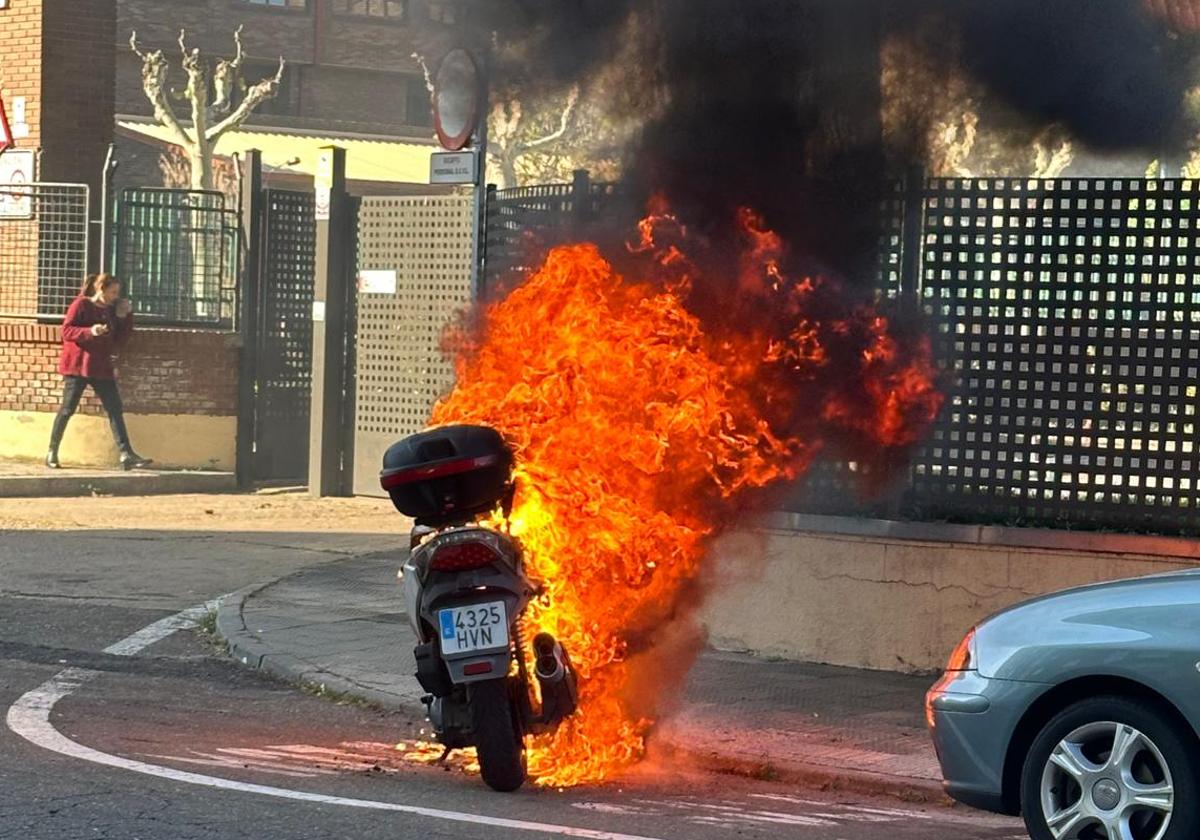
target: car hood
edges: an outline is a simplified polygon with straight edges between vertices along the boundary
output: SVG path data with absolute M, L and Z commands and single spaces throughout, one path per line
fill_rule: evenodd
M 995 613 L 980 623 L 980 627 L 998 620 L 1057 601 L 1066 602 L 1085 599 L 1098 594 L 1120 596 L 1122 603 L 1128 604 L 1136 601 L 1139 592 L 1157 591 L 1164 585 L 1180 582 L 1200 582 L 1200 567 L 1142 576 L 1095 583 L 1052 592 L 1019 602 Z

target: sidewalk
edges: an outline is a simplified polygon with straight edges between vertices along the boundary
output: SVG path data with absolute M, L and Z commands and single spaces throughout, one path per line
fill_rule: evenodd
M 923 695 L 931 681 L 920 677 L 801 663 L 765 661 L 734 653 L 708 652 L 701 656 L 683 688 L 681 708 L 653 732 L 649 748 L 716 770 L 864 792 L 883 792 L 916 800 L 940 800 L 940 774 L 923 722 Z M 412 675 L 412 633 L 403 612 L 400 588 L 396 578 L 402 552 L 368 556 L 310 568 L 261 587 L 244 590 L 220 605 L 218 629 L 240 661 L 290 680 L 325 686 L 326 690 L 358 696 L 390 708 L 418 708 L 422 691 Z
M 185 470 L 141 470 L 125 471 L 118 468 L 67 468 L 52 470 L 37 462 L 3 459 L 0 463 L 0 498 L 43 497 L 72 497 L 96 495 L 146 495 L 229 492 L 237 489 L 235 474 L 228 472 Z

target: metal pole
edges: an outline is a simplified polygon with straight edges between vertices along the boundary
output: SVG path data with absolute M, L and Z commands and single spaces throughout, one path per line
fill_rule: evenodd
M 309 494 L 316 497 L 341 495 L 345 492 L 342 485 L 341 406 L 345 385 L 347 305 L 351 262 L 348 256 L 350 226 L 348 216 L 351 210 L 345 182 L 345 149 L 330 146 L 319 148 L 316 181 L 316 267 L 312 323 L 312 375 L 309 462 Z
M 101 185 L 100 231 L 99 256 L 99 264 L 98 271 L 103 272 L 108 271 L 110 267 L 107 263 L 110 231 L 110 204 L 109 195 L 111 176 L 116 167 L 114 160 L 115 144 L 109 143 L 102 172 Z
M 488 69 L 489 64 L 486 55 L 481 58 L 481 74 L 480 111 L 476 133 L 476 152 L 478 156 L 477 181 L 474 190 L 476 221 L 472 252 L 472 295 L 475 300 L 482 300 L 486 284 L 486 256 L 487 200 L 488 196 L 486 172 L 488 141 L 488 119 L 490 88 Z
M 263 192 L 261 151 L 249 149 L 241 166 L 241 206 L 240 219 L 243 259 L 239 291 L 238 324 L 240 339 L 236 447 L 236 473 L 239 487 L 250 487 L 254 479 L 253 465 L 255 448 L 257 401 L 256 391 L 261 273 L 261 261 L 263 250 Z

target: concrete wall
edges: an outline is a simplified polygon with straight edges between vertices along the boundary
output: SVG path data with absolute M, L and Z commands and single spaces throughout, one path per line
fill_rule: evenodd
M 954 645 L 973 624 L 997 610 L 1036 595 L 1076 585 L 1163 572 L 1200 565 L 1200 547 L 1193 540 L 1021 529 L 891 523 L 782 515 L 770 528 L 727 536 L 716 545 L 716 587 L 703 612 L 713 646 L 802 661 L 911 672 L 940 669 Z

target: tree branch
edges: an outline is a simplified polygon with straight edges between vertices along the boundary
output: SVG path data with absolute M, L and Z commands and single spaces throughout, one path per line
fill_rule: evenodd
M 153 108 L 155 119 L 169 131 L 175 141 L 187 149 L 194 142 L 181 125 L 169 102 L 167 84 L 168 65 L 160 49 L 147 54 L 138 47 L 136 32 L 132 32 L 130 42 L 131 48 L 143 61 L 142 75 L 144 91 Z
M 286 64 L 285 60 L 281 56 L 278 69 L 274 77 L 269 77 L 258 82 L 249 88 L 244 99 L 230 115 L 206 132 L 206 139 L 214 143 L 225 133 L 240 126 L 251 114 L 255 108 L 263 102 L 273 98 L 277 95 Z
M 218 62 L 213 78 L 214 98 L 210 107 L 210 118 L 226 113 L 232 104 L 234 90 L 240 88 L 244 90 L 244 83 L 241 78 L 241 70 L 244 53 L 241 35 L 243 27 L 239 26 L 234 35 L 236 51 L 233 59 Z
M 527 143 L 522 144 L 522 151 L 539 147 L 553 142 L 563 137 L 568 130 L 580 95 L 579 85 L 575 84 L 570 90 L 566 105 L 561 115 L 559 128 L 555 132 Z
M 426 88 L 431 95 L 435 92 L 435 87 L 431 71 L 424 56 L 417 52 L 413 52 L 411 56 L 419 65 L 422 71 Z

